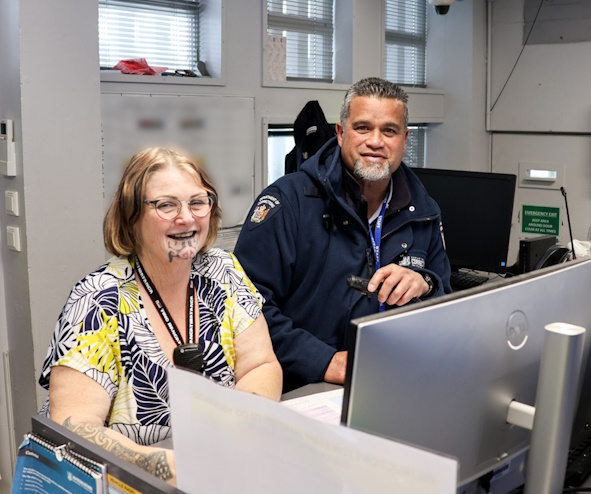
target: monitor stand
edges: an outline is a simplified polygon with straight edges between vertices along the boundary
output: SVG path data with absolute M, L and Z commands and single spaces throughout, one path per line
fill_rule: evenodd
M 510 405 L 506 422 L 528 429 L 532 431 L 525 478 L 525 494 L 538 494 L 544 492 L 562 492 L 564 482 L 570 438 L 578 399 L 579 385 L 583 356 L 585 328 L 564 323 L 547 324 L 539 374 L 535 407 L 514 401 Z

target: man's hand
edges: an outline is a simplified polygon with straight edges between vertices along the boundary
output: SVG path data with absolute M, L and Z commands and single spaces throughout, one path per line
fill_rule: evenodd
M 347 361 L 347 351 L 340 351 L 335 353 L 325 373 L 324 377 L 324 381 L 326 382 L 338 384 L 344 384 L 346 371 Z
M 369 292 L 374 292 L 382 282 L 382 285 L 378 293 L 378 301 L 381 303 L 385 302 L 389 305 L 396 305 L 400 306 L 404 305 L 414 298 L 419 298 L 429 291 L 429 286 L 420 273 L 404 267 L 394 264 L 390 264 L 377 270 L 372 277 L 368 286 Z

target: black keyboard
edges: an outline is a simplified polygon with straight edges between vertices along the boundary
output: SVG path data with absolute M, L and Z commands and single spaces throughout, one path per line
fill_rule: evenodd
M 461 290 L 470 288 L 478 286 L 488 281 L 490 279 L 487 277 L 474 274 L 474 273 L 462 271 L 452 271 L 450 278 L 450 283 L 453 290 Z
M 579 436 L 574 444 L 571 443 L 568 456 L 566 469 L 564 487 L 580 487 L 591 474 L 591 427 L 585 433 Z

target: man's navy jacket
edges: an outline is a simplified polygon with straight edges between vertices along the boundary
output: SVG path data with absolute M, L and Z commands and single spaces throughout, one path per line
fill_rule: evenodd
M 347 279 L 351 274 L 369 279 L 376 269 L 368 225 L 351 206 L 342 190 L 343 173 L 348 173 L 341 164 L 340 150 L 335 137 L 328 142 L 296 172 L 282 177 L 263 191 L 254 203 L 244 224 L 234 251 L 245 271 L 267 301 L 263 309 L 275 350 L 284 372 L 284 391 L 321 380 L 336 350 L 343 350 L 351 319 L 378 312 L 378 301 L 375 295 L 371 298 L 348 286 Z M 450 266 L 444 247 L 439 206 L 429 196 L 418 178 L 402 163 L 392 178 L 394 192 L 384 218 L 380 251 L 381 266 L 393 263 L 430 275 L 437 286 L 432 296 L 452 292 L 449 284 Z

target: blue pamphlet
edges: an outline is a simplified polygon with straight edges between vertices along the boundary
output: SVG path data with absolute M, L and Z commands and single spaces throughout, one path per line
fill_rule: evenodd
M 12 487 L 12 494 L 23 493 L 58 492 L 66 494 L 101 494 L 105 492 L 104 466 L 98 465 L 94 466 L 79 455 L 70 453 L 67 445 L 55 445 L 34 434 L 27 434 L 19 449 Z

